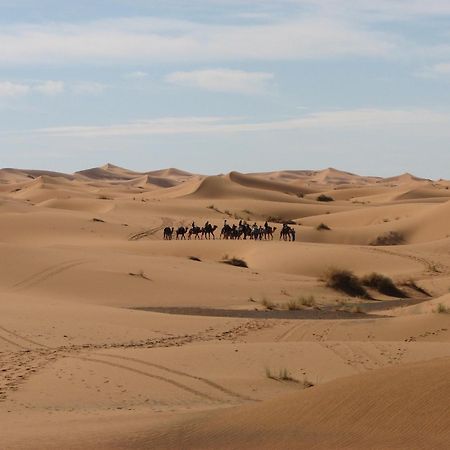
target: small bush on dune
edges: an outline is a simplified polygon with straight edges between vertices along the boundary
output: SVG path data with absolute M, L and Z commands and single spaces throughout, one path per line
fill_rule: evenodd
M 428 296 L 426 297 L 431 297 L 431 294 L 423 288 L 419 286 L 416 282 L 416 281 L 411 278 L 402 283 L 403 286 L 407 287 L 416 291 L 422 294 Z
M 329 269 L 325 274 L 324 278 L 326 282 L 326 286 L 337 290 L 345 293 L 348 295 L 355 297 L 370 298 L 369 294 L 362 284 L 358 277 L 350 270 L 334 269 Z
M 233 257 L 234 258 L 228 259 L 224 259 L 222 262 L 222 263 L 230 265 L 244 268 L 248 268 L 248 265 L 245 260 Z
M 317 227 L 316 229 L 319 231 L 326 230 L 331 230 L 331 228 L 327 225 L 324 223 L 320 223 Z
M 441 303 L 439 303 L 437 307 L 436 312 L 440 314 L 450 314 L 450 307 L 448 307 Z
M 189 259 L 190 260 L 198 262 L 202 262 L 202 260 L 198 257 L 194 256 L 190 256 Z
M 391 231 L 389 232 L 379 236 L 373 241 L 372 241 L 370 245 L 377 246 L 402 245 L 401 244 L 405 243 L 405 241 L 404 236 L 400 233 L 396 231 Z
M 334 198 L 330 196 L 328 196 L 324 194 L 320 194 L 317 198 L 316 200 L 322 202 L 329 202 L 334 201 Z
M 406 294 L 398 288 L 390 278 L 378 273 L 373 273 L 362 278 L 362 284 L 367 287 L 375 289 L 381 293 L 388 296 L 404 298 L 406 297 Z
M 273 302 L 265 297 L 264 297 L 261 302 L 261 303 L 266 309 L 271 310 L 275 309 L 277 305 Z
M 305 377 L 302 382 L 299 380 L 293 377 L 289 371 L 285 368 L 278 370 L 278 374 L 274 373 L 268 368 L 266 368 L 266 377 L 273 380 L 278 381 L 290 382 L 300 384 L 305 388 L 310 388 L 315 385 Z

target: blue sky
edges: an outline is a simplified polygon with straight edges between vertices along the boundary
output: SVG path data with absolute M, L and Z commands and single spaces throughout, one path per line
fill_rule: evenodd
M 0 166 L 72 171 L 109 162 L 140 170 L 174 166 L 201 173 L 335 167 L 364 174 L 392 175 L 407 171 L 431 178 L 450 178 L 450 5 L 449 0 L 354 0 L 191 0 L 116 0 L 66 1 L 0 0 Z

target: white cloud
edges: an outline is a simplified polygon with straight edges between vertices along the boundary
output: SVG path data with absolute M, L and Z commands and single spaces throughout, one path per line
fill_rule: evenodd
M 309 58 L 317 59 L 329 57 L 360 56 L 383 56 L 390 53 L 396 46 L 396 40 L 389 34 L 366 30 L 344 20 L 308 17 L 309 18 L 278 21 L 267 24 L 239 25 L 208 25 L 198 23 L 145 18 L 115 19 L 91 22 L 81 24 L 55 23 L 44 25 L 30 25 L 0 26 L 0 65 L 15 64 L 63 64 L 137 62 L 141 63 L 241 60 L 295 60 Z
M 310 129 L 327 130 L 378 130 L 397 129 L 406 131 L 438 129 L 448 135 L 450 131 L 450 113 L 443 113 L 430 110 L 417 109 L 411 110 L 355 109 L 317 112 L 289 119 L 275 121 L 257 122 L 245 121 L 238 118 L 216 117 L 201 117 L 163 118 L 103 126 L 76 126 L 45 128 L 31 131 L 33 133 L 51 136 L 74 137 L 93 137 L 147 135 L 164 135 L 187 134 L 259 132 L 276 131 L 290 131 Z
M 240 70 L 222 69 L 211 69 L 207 70 L 201 70 L 186 72 L 175 72 L 166 76 L 165 80 L 170 83 L 182 86 L 193 87 L 203 89 L 210 91 L 235 93 L 246 94 L 259 94 L 268 90 L 270 81 L 275 77 L 271 73 L 259 72 L 248 72 Z
M 71 91 L 76 94 L 85 95 L 97 95 L 103 93 L 107 86 L 106 84 L 95 82 L 76 82 L 71 85 Z
M 418 76 L 426 78 L 436 78 L 445 77 L 450 78 L 450 63 L 445 62 L 447 63 L 438 63 L 428 67 L 421 71 L 417 73 Z
M 144 79 L 148 77 L 148 73 L 141 71 L 136 71 L 128 73 L 124 76 L 127 78 L 136 80 L 140 80 Z
M 0 81 L 0 97 L 13 97 L 25 95 L 29 93 L 30 88 L 27 84 L 16 83 L 8 81 Z
M 64 92 L 65 86 L 64 82 L 60 81 L 49 80 L 38 84 L 34 86 L 34 90 L 42 94 L 47 95 L 55 95 L 60 94 Z

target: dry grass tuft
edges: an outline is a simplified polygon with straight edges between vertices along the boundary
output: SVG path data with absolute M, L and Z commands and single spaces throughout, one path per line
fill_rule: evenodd
M 276 309 L 277 305 L 277 304 L 273 302 L 265 297 L 264 297 L 261 302 L 262 306 L 264 306 L 266 309 L 271 310 Z
M 450 314 L 450 307 L 448 307 L 441 303 L 439 303 L 435 312 L 441 314 Z
M 194 261 L 198 262 L 202 262 L 202 261 L 199 257 L 193 256 L 189 256 L 188 259 Z
M 331 230 L 331 228 L 327 225 L 324 223 L 320 223 L 317 227 L 316 229 L 319 231 L 326 230 Z
M 403 235 L 399 232 L 395 231 L 390 231 L 390 232 L 383 234 L 379 236 L 373 241 L 369 244 L 375 246 L 385 246 L 400 245 L 405 243 L 405 239 Z
M 248 268 L 248 265 L 245 260 L 234 257 L 232 258 L 223 260 L 222 263 L 230 265 L 244 268 Z
M 330 196 L 324 194 L 320 194 L 316 199 L 317 201 L 324 202 L 329 202 L 334 201 L 334 198 Z
M 148 281 L 152 281 L 151 278 L 148 277 L 143 270 L 140 270 L 140 271 L 136 273 L 130 272 L 129 275 L 134 277 L 141 278 Z

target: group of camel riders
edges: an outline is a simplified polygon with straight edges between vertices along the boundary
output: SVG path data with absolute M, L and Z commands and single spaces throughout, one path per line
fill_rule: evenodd
M 240 220 L 238 225 L 234 224 L 232 225 L 228 224 L 227 220 L 225 220 L 220 234 L 220 239 L 230 239 L 237 240 L 241 239 L 263 240 L 273 240 L 277 227 L 270 226 L 266 220 L 264 226 L 259 225 L 255 222 L 251 227 L 246 221 Z M 201 239 L 216 239 L 215 232 L 219 226 L 210 224 L 208 220 L 203 227 L 197 226 L 193 221 L 190 228 L 182 226 L 176 229 L 169 227 L 164 228 L 164 239 L 169 240 L 173 239 L 174 235 L 176 239 L 186 239 L 186 233 L 188 238 Z M 284 223 L 280 232 L 280 239 L 292 241 L 296 241 L 296 231 L 286 223 Z

